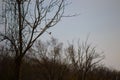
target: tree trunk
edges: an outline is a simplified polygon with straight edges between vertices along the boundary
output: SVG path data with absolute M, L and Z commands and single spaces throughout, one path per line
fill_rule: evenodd
M 14 80 L 22 80 L 20 78 L 22 77 L 20 76 L 21 74 L 20 75 L 21 69 L 22 58 L 16 58 L 15 61 L 15 67 L 14 71 L 15 69 L 14 74 Z

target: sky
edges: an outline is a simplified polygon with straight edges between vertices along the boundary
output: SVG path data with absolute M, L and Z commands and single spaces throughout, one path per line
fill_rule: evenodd
M 81 41 L 85 41 L 88 35 L 89 35 L 89 42 L 96 46 L 97 50 L 105 53 L 105 58 L 103 61 L 103 65 L 104 63 L 107 67 L 116 69 L 120 70 L 120 33 L 120 0 L 68 0 L 71 4 L 67 6 L 66 7 L 65 11 L 65 15 L 70 15 L 79 14 L 79 15 L 72 17 L 65 17 L 55 26 L 49 29 L 48 32 L 52 32 L 52 36 L 56 38 L 60 41 L 65 43 L 69 40 L 70 41 L 78 41 L 79 38 Z M 42 36 L 43 39 L 47 39 L 49 38 L 49 35 L 47 33 Z M 46 37 L 47 35 L 47 38 Z
M 98 50 L 99 51 L 104 52 L 105 56 L 105 59 L 103 60 L 103 64 L 110 68 L 119 69 L 120 71 L 120 0 L 69 0 L 69 2 L 73 2 L 71 4 L 67 6 L 65 11 L 65 15 L 70 15 L 79 14 L 79 16 L 71 17 L 66 17 L 61 20 L 56 26 L 48 30 L 49 31 L 51 31 L 53 36 L 63 42 L 72 41 L 72 40 L 76 41 L 79 39 L 84 42 L 89 34 L 89 42 L 96 46 L 96 47 Z M 43 38 L 45 38 L 44 36 Z

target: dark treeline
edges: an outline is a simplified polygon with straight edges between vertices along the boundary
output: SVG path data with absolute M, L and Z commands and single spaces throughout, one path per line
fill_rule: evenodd
M 104 58 L 103 54 L 96 52 L 95 47 L 93 47 L 86 42 L 81 44 L 78 41 L 78 46 L 69 43 L 67 47 L 65 47 L 64 48 L 63 43 L 59 43 L 56 39 L 52 39 L 51 41 L 45 42 L 37 41 L 35 44 L 28 52 L 24 57 L 22 61 L 22 64 L 20 70 L 20 76 L 21 80 L 120 80 L 120 71 L 110 69 L 102 65 L 101 60 L 105 59 Z M 14 61 L 15 61 L 12 48 L 6 48 L 5 46 L 1 46 L 0 49 L 0 80 L 13 80 L 15 74 L 14 71 L 15 64 Z

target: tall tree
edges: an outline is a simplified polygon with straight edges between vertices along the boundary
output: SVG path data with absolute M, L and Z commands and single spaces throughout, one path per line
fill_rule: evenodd
M 15 57 L 15 75 L 14 80 L 20 80 L 20 69 L 22 60 L 24 56 L 27 52 L 33 45 L 36 40 L 48 29 L 56 25 L 61 19 L 64 13 L 65 4 L 65 0 L 3 0 L 2 4 L 2 12 L 3 14 L 1 18 L 3 22 L 2 21 L 2 25 L 4 29 L 0 33 L 0 41 L 5 41 L 8 47 L 9 47 L 10 49 L 11 47 Z

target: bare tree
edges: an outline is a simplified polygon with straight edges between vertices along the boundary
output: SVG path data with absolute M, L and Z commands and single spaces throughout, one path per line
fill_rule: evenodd
M 2 20 L 3 18 L 3 22 L 1 22 L 4 29 L 0 33 L 0 41 L 6 41 L 7 46 L 12 48 L 15 54 L 14 53 L 15 59 L 15 79 L 13 80 L 20 80 L 20 68 L 22 60 L 24 56 L 27 52 L 33 45 L 36 40 L 48 29 L 56 25 L 61 19 L 64 13 L 65 4 L 65 0 L 3 0 L 2 5 L 3 3 L 2 9 L 3 7 L 2 13 L 3 11 Z
M 75 80 L 81 80 L 79 79 L 84 80 L 86 80 L 87 73 L 91 70 L 94 69 L 95 65 L 96 67 L 98 63 L 102 60 L 103 60 L 104 56 L 101 54 L 97 53 L 95 47 L 90 46 L 92 45 L 87 44 L 87 42 L 80 44 L 78 41 L 78 46 L 76 47 L 72 44 L 70 44 L 66 50 L 67 50 L 69 60 L 75 73 L 74 76 L 77 76 L 77 79 Z
M 36 51 L 34 51 L 38 54 L 35 56 L 39 59 L 37 59 L 40 65 L 41 68 L 41 66 L 46 69 L 44 71 L 45 75 L 44 75 L 47 79 L 45 80 L 63 80 L 64 77 L 66 72 L 67 72 L 67 67 L 64 63 L 62 59 L 62 50 L 63 46 L 61 45 L 64 43 L 59 43 L 57 39 L 53 38 L 51 40 L 46 43 L 44 43 L 40 41 L 37 42 L 36 47 Z

